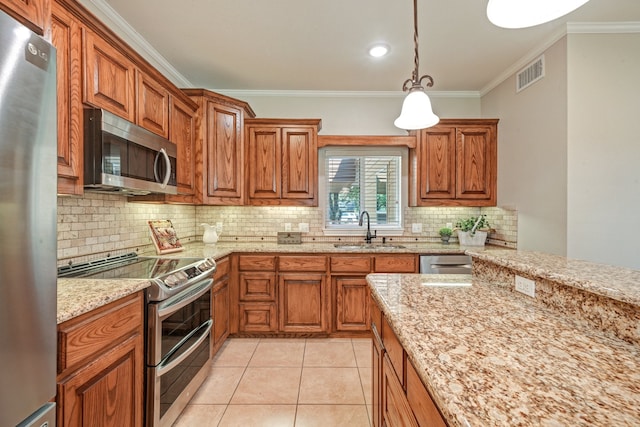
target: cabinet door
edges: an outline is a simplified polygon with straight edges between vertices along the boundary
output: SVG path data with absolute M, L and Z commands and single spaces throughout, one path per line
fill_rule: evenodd
M 306 199 L 317 202 L 316 196 L 317 176 L 317 144 L 315 132 L 310 128 L 283 128 L 282 137 L 282 142 L 283 146 L 282 153 L 282 199 Z
M 49 15 L 50 7 L 50 0 L 3 0 L 0 5 L 0 7 L 39 34 L 44 36 L 44 30 L 46 26 Z
M 213 314 L 214 318 L 213 333 L 213 344 L 216 349 L 222 344 L 229 334 L 229 279 L 227 275 L 215 283 L 212 296 L 213 300 Z
M 322 274 L 292 274 L 280 274 L 279 283 L 279 321 L 280 331 L 287 332 L 327 332 L 327 309 L 326 276 Z
M 63 420 L 60 427 L 91 426 L 142 426 L 143 418 L 143 337 L 138 333 L 105 353 L 64 381 L 58 383 L 59 420 Z
M 496 146 L 492 127 L 480 126 L 476 127 L 459 127 L 456 132 L 457 160 L 456 197 L 460 199 L 485 200 L 491 200 L 495 189 L 494 164 L 496 156 L 495 152 Z
M 385 355 L 383 358 L 383 364 L 382 405 L 383 426 L 392 427 L 418 427 L 418 424 L 413 414 L 401 384 L 395 374 L 388 357 Z
M 171 97 L 170 120 L 170 134 L 169 139 L 177 145 L 177 184 L 179 196 L 191 196 L 195 195 L 195 178 L 196 174 L 195 153 L 195 111 L 190 107 L 175 97 Z
M 333 279 L 336 296 L 335 313 L 336 331 L 365 331 L 369 330 L 369 288 L 364 276 L 347 277 L 334 276 Z
M 420 154 L 419 161 L 422 167 L 419 179 L 420 198 L 425 199 L 453 199 L 456 195 L 456 131 L 454 127 L 440 127 L 436 126 L 422 131 L 420 142 Z
M 206 156 L 204 168 L 207 202 L 224 205 L 242 205 L 244 193 L 243 176 L 244 155 L 243 151 L 241 109 L 211 102 L 207 102 L 206 145 Z
M 249 202 L 255 202 L 263 199 L 270 200 L 276 200 L 280 199 L 282 194 L 281 185 L 282 158 L 281 149 L 281 128 L 275 127 L 248 127 L 248 163 L 247 174 L 249 194 Z
M 165 138 L 169 138 L 169 94 L 166 88 L 143 72 L 137 71 L 137 81 L 136 120 L 137 124 L 144 128 Z
M 83 195 L 83 125 L 82 121 L 83 113 L 82 108 L 81 31 L 81 27 L 78 21 L 65 11 L 58 3 L 54 1 L 52 13 L 52 42 L 57 52 L 57 128 L 58 134 L 57 141 L 58 147 L 57 152 L 58 194 Z
M 105 109 L 132 122 L 135 121 L 134 100 L 135 68 L 131 61 L 106 41 L 91 31 L 84 30 L 85 51 L 84 101 L 97 107 Z

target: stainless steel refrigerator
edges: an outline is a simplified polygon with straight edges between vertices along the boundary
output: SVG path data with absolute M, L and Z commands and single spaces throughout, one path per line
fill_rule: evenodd
M 0 10 L 0 426 L 55 426 L 55 404 L 50 403 L 56 392 L 56 173 L 57 168 L 56 89 L 56 50 L 47 42 Z

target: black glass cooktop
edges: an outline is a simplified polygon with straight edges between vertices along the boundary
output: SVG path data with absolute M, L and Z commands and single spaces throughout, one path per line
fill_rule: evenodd
M 168 258 L 138 257 L 134 254 L 129 254 L 121 256 L 109 258 L 102 260 L 67 266 L 58 267 L 58 277 L 65 277 L 105 279 L 112 279 L 116 278 L 129 279 L 153 279 L 184 268 L 194 263 L 203 260 L 198 258 Z

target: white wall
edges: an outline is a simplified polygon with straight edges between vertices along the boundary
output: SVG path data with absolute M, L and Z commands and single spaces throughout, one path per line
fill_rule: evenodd
M 640 34 L 573 34 L 568 36 L 568 154 L 568 257 L 640 269 L 640 228 L 638 224 L 640 217 L 640 133 L 637 128 L 640 117 Z
M 223 90 L 219 92 L 248 102 L 258 117 L 299 118 L 322 118 L 322 135 L 406 135 L 406 131 L 396 128 L 392 123 L 399 115 L 404 97 L 401 91 L 397 97 L 371 94 L 360 95 L 318 94 L 309 93 L 305 95 L 261 95 L 254 92 L 248 94 Z M 468 118 L 480 116 L 480 98 L 476 96 L 439 96 L 431 95 L 434 112 L 441 117 Z
M 518 209 L 518 249 L 566 255 L 567 185 L 567 127 L 566 38 L 562 38 L 545 52 L 545 77 L 519 93 L 515 92 L 515 75 L 508 79 L 484 96 L 481 103 L 482 117 L 496 117 L 500 119 L 498 127 L 498 205 L 512 207 Z

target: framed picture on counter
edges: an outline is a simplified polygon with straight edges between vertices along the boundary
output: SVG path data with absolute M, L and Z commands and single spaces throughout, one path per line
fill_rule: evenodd
M 180 242 L 176 232 L 170 220 L 149 220 L 148 222 L 150 229 L 151 238 L 158 254 L 164 254 L 181 251 L 184 249 Z

